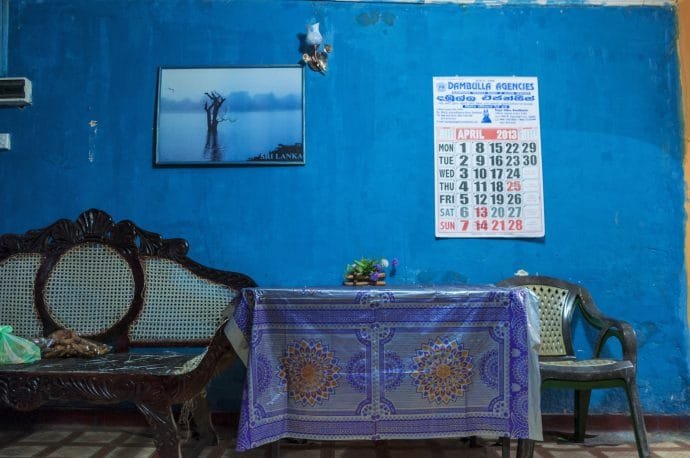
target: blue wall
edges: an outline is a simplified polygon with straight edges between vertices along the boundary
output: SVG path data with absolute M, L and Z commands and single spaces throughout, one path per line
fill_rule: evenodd
M 13 150 L 0 153 L 0 233 L 26 231 L 97 206 L 119 219 L 132 219 L 144 228 L 190 241 L 190 256 L 203 264 L 246 272 L 264 286 L 336 285 L 347 262 L 359 256 L 399 257 L 400 265 L 390 284 L 485 283 L 498 281 L 519 269 L 583 282 L 608 314 L 629 319 L 639 332 L 639 383 L 645 411 L 652 413 L 690 413 L 684 261 L 684 193 L 675 10 L 661 7 L 502 7 L 294 1 L 110 0 L 35 1 L 15 0 L 10 4 L 9 75 L 30 77 L 34 86 L 34 104 L 24 110 L 0 109 L 0 131 L 12 133 Z M 539 77 L 545 199 L 546 237 L 538 240 L 435 239 L 432 110 L 432 76 L 518 75 Z M 335 46 L 327 76 L 306 72 L 306 166 L 159 170 L 151 166 L 158 66 L 193 66 L 293 64 L 300 60 L 298 35 L 313 20 L 320 21 L 326 40 Z M 592 411 L 626 411 L 622 391 L 596 397 Z M 547 395 L 547 410 L 559 411 L 571 408 L 567 397 Z M 98 121 L 96 132 L 88 123 Z

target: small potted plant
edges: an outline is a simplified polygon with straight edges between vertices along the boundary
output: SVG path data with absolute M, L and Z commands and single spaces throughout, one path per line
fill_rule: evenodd
M 347 265 L 345 273 L 344 285 L 351 286 L 384 286 L 386 275 L 385 271 L 390 265 L 388 260 L 384 258 L 378 259 L 364 258 L 364 257 Z M 397 260 L 393 259 L 393 270 L 397 265 Z

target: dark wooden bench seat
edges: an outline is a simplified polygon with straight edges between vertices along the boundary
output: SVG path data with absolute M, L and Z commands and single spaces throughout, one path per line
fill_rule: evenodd
M 181 457 L 180 439 L 172 410 L 173 405 L 189 402 L 196 405 L 193 414 L 197 444 L 211 444 L 217 439 L 211 425 L 204 391 L 211 378 L 236 356 L 223 331 L 226 317 L 232 312 L 241 287 L 256 286 L 252 279 L 243 274 L 207 268 L 189 259 L 187 242 L 181 239 L 164 239 L 157 234 L 142 230 L 129 221 L 115 222 L 104 212 L 93 209 L 83 213 L 76 221 L 61 220 L 46 228 L 19 235 L 0 235 L 0 324 L 11 324 L 16 335 L 27 338 L 45 336 L 58 329 L 70 329 L 87 338 L 111 345 L 114 353 L 96 357 L 44 359 L 30 364 L 0 365 L 0 402 L 15 409 L 27 411 L 53 401 L 85 401 L 98 404 L 133 402 L 153 429 L 157 454 L 162 457 Z M 137 347 L 200 347 L 204 350 L 199 354 L 129 351 Z

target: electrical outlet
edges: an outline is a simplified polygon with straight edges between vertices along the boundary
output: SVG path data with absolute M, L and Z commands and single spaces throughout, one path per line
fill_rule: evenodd
M 0 151 L 6 151 L 11 149 L 11 143 L 10 134 L 8 133 L 4 133 L 0 134 Z

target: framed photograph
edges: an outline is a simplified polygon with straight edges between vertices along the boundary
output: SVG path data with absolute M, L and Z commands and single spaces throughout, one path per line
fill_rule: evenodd
M 159 68 L 154 162 L 155 166 L 222 166 L 245 165 L 285 165 L 305 163 L 304 137 L 304 70 L 302 66 L 289 66 L 188 68 Z

